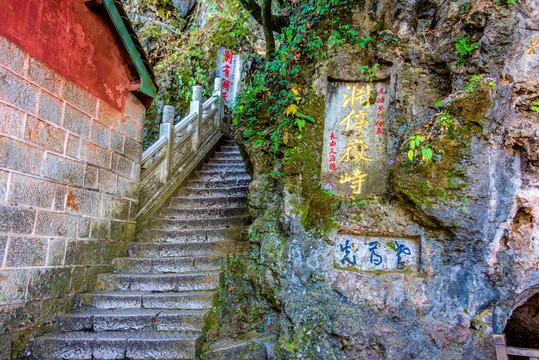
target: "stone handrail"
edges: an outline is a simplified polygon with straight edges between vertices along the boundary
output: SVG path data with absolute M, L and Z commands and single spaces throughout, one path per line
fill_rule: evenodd
M 192 172 L 197 166 L 215 146 L 221 136 L 229 132 L 227 124 L 223 120 L 223 104 L 221 100 L 222 90 L 222 79 L 216 78 L 212 97 L 202 104 L 202 86 L 193 86 L 193 98 L 190 105 L 190 113 L 174 125 L 174 107 L 169 105 L 165 106 L 163 112 L 163 120 L 160 126 L 159 139 L 142 154 L 140 195 L 137 216 L 137 227 L 142 226 L 164 202 Z
M 505 334 L 494 334 L 493 338 L 496 351 L 496 360 L 509 360 L 508 355 L 512 355 L 524 357 L 528 357 L 529 360 L 539 360 L 539 349 L 522 348 L 514 347 L 510 347 L 506 345 L 506 341 Z

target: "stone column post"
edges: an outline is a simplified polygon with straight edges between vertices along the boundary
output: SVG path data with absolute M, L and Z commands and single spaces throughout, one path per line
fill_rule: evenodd
M 163 110 L 163 117 L 162 122 L 160 125 L 160 138 L 166 137 L 167 141 L 165 148 L 165 165 L 163 169 L 162 176 L 162 180 L 167 182 L 172 174 L 173 161 L 174 155 L 175 136 L 174 117 L 174 106 L 166 105 Z
M 213 96 L 217 98 L 217 101 L 212 104 L 212 109 L 216 108 L 217 106 L 217 111 L 215 117 L 215 126 L 218 128 L 222 127 L 223 111 L 222 86 L 223 80 L 222 78 L 215 78 L 214 87 L 214 91 Z
M 193 88 L 192 100 L 190 104 L 190 112 L 193 113 L 193 112 L 197 114 L 196 118 L 194 121 L 194 135 L 193 148 L 196 152 L 200 146 L 202 139 L 202 126 L 203 114 L 202 109 L 203 105 L 201 99 L 202 101 L 202 87 L 196 84 Z

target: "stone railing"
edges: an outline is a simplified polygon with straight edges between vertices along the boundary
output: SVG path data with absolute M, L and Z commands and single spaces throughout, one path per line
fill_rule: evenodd
M 229 125 L 224 122 L 223 109 L 223 104 L 221 100 L 222 88 L 222 79 L 216 77 L 213 96 L 202 104 L 202 86 L 193 86 L 193 99 L 190 105 L 190 113 L 174 126 L 174 107 L 169 105 L 164 107 L 163 120 L 160 126 L 159 139 L 142 154 L 140 195 L 137 216 L 137 227 L 142 226 L 175 190 L 180 186 L 212 150 L 223 135 L 229 132 Z
M 539 349 L 522 348 L 514 347 L 510 347 L 506 345 L 506 341 L 505 334 L 494 334 L 493 338 L 496 351 L 496 360 L 507 360 L 509 359 L 508 355 L 511 355 L 528 358 L 530 360 L 539 360 Z

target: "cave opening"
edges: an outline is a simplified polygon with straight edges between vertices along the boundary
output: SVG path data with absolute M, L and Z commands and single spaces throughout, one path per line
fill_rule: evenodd
M 539 292 L 538 292 L 527 300 L 525 303 L 515 309 L 508 321 L 504 331 L 506 336 L 507 346 L 515 347 L 539 349 Z M 528 357 L 510 356 L 510 360 L 527 360 Z

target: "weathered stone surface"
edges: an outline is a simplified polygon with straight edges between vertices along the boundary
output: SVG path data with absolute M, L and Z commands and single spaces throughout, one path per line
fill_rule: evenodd
M 51 150 L 59 153 L 63 153 L 64 146 L 66 135 L 66 131 L 51 125 L 48 123 L 29 116 L 27 120 L 25 132 L 25 139 L 38 145 L 45 148 L 45 150 Z
M 21 234 L 27 234 L 31 233 L 33 229 L 36 216 L 36 210 L 23 209 L 4 205 L 0 205 L 0 232 L 14 233 Z
M 110 151 L 101 148 L 89 142 L 83 141 L 82 148 L 81 156 L 81 160 L 85 161 L 89 163 L 97 165 L 107 169 L 111 169 L 111 161 L 112 155 Z
M 37 60 L 30 57 L 28 73 L 28 77 L 33 81 L 39 84 L 54 94 L 58 95 L 60 91 L 61 85 L 61 77 L 45 65 Z
M 106 127 L 99 123 L 100 122 L 93 121 L 92 123 L 91 134 L 91 140 L 96 144 L 104 148 L 108 148 L 109 146 L 109 142 L 110 130 Z
M 85 164 L 77 162 L 61 157 L 50 154 L 47 154 L 44 161 L 43 176 L 73 185 L 78 185 L 82 186 L 84 184 L 85 176 Z
M 24 121 L 24 112 L 3 104 L 0 104 L 0 131 L 7 134 L 17 136 L 21 136 L 21 131 Z
M 43 151 L 41 150 L 23 143 L 6 137 L 0 136 L 0 165 L 7 168 L 33 174 L 39 173 L 41 169 L 43 158 Z M 17 154 L 17 156 L 11 156 L 11 154 Z
M 45 92 L 42 92 L 40 101 L 39 112 L 39 116 L 44 119 L 57 124 L 60 124 L 62 117 L 62 109 L 63 105 L 61 101 Z
M 7 193 L 7 188 L 8 172 L 2 171 L 0 171 L 0 200 L 4 201 Z
M 116 193 L 117 189 L 117 175 L 113 174 L 112 172 L 101 169 L 99 171 L 99 181 L 98 179 L 99 185 L 99 189 L 101 192 L 112 193 Z
M 65 109 L 64 122 L 64 126 L 69 129 L 73 131 L 77 134 L 87 138 L 89 134 L 89 130 L 91 125 L 91 121 L 89 116 L 81 112 L 70 105 L 66 105 Z
M 182 17 L 186 17 L 191 11 L 196 3 L 196 0 L 173 0 L 173 3 L 180 13 Z
M 77 159 L 80 158 L 80 154 L 82 141 L 79 137 L 75 136 L 70 133 L 69 135 L 68 133 L 68 142 L 66 151 L 66 155 L 70 156 Z
M 63 92 L 63 97 L 69 102 L 82 111 L 91 116 L 96 116 L 96 111 L 97 101 L 96 97 L 72 82 L 66 81 Z
M 132 178 L 133 176 L 134 165 L 133 161 L 130 160 L 122 156 L 116 155 L 118 154 L 113 154 L 112 159 L 112 170 L 118 173 L 118 174 L 126 176 Z
M 134 121 L 127 117 L 124 117 L 120 120 L 119 125 L 119 130 L 126 134 L 129 138 L 133 139 L 137 139 L 137 125 Z
M 102 216 L 106 218 L 110 218 L 122 220 L 127 220 L 129 216 L 130 201 L 120 198 L 114 196 L 104 195 L 103 200 L 103 212 Z
M 110 148 L 115 151 L 121 154 L 125 153 L 124 152 L 124 136 L 114 131 L 111 132 Z
M 9 201 L 16 205 L 23 205 L 48 209 L 52 207 L 54 196 L 55 185 L 50 182 L 16 174 L 12 174 L 9 197 L 8 195 Z
M 57 184 L 55 186 L 55 193 L 53 203 L 53 210 L 63 212 L 65 209 L 65 203 L 67 191 L 67 187 L 63 185 Z
M 67 265 L 96 265 L 101 263 L 101 251 L 102 245 L 101 241 L 97 240 L 70 240 L 67 244 L 65 263 Z
M 35 113 L 37 109 L 37 88 L 3 68 L 0 68 L 0 99 L 5 101 L 30 112 Z
M 28 299 L 40 299 L 44 297 L 56 297 L 68 293 L 69 289 L 71 274 L 71 269 L 67 268 L 53 268 L 49 269 L 40 269 L 33 271 L 30 283 L 28 287 Z
M 105 102 L 100 100 L 99 103 L 99 109 L 98 120 L 103 124 L 111 128 L 116 129 L 118 128 L 118 124 L 121 116 L 121 113 L 117 110 L 113 108 Z
M 26 53 L 14 44 L 2 36 L 0 39 L 0 63 L 6 66 L 17 73 L 22 74 L 26 57 Z
M 135 161 L 140 162 L 142 153 L 142 144 L 139 143 L 130 139 L 126 139 L 125 144 L 125 150 L 124 154 L 128 157 Z
M 75 188 L 69 188 L 67 195 L 66 206 L 66 210 L 71 213 L 97 217 L 100 213 L 101 207 L 101 194 L 97 192 Z
M 144 106 L 140 100 L 135 96 L 133 94 L 129 94 L 129 96 L 126 102 L 125 111 L 125 115 L 130 117 L 137 122 L 143 123 L 146 114 L 146 110 Z M 131 138 L 136 138 L 135 136 Z
M 47 266 L 57 266 L 64 265 L 64 261 L 66 245 L 67 241 L 66 239 L 49 239 L 49 248 L 47 258 Z
M 0 298 L 4 301 L 8 302 L 11 301 L 22 300 L 25 298 L 30 277 L 31 274 L 27 271 L 23 270 L 3 270 L 0 274 L 0 278 L 2 281 L 3 286 L 0 289 Z
M 36 235 L 65 236 L 63 237 L 75 237 L 77 233 L 78 218 L 76 216 L 58 213 L 39 211 L 37 216 L 35 232 Z
M 6 267 L 19 267 L 40 266 L 44 266 L 45 264 L 48 242 L 46 239 L 32 238 L 24 238 L 10 237 L 8 250 L 9 256 L 6 261 Z

